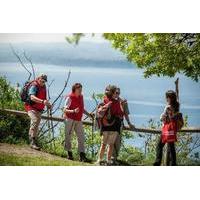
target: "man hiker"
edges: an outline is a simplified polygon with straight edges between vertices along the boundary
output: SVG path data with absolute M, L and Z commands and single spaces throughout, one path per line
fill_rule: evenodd
M 30 84 L 28 91 L 27 90 L 29 100 L 25 104 L 25 110 L 27 111 L 31 121 L 30 123 L 29 136 L 30 143 L 30 147 L 36 150 L 39 150 L 40 148 L 37 144 L 37 140 L 38 130 L 41 119 L 41 115 L 43 111 L 45 106 L 46 106 L 49 108 L 51 108 L 51 104 L 50 103 L 46 98 L 46 88 L 45 84 L 47 81 L 47 75 L 43 74 L 42 74 L 35 79 L 37 80 L 32 81 Z
M 117 88 L 116 93 L 116 100 L 119 100 L 122 107 L 124 113 L 124 117 L 130 129 L 134 129 L 135 127 L 130 121 L 129 114 L 130 114 L 127 100 L 122 98 L 121 96 L 120 98 L 120 88 Z M 123 121 L 122 120 L 121 128 L 119 134 L 117 134 L 117 136 L 116 140 L 114 144 L 113 154 L 112 157 L 113 163 L 116 163 L 118 155 L 119 155 L 119 152 L 121 147 L 121 143 L 122 137 L 121 133 L 124 123 L 123 125 Z
M 72 86 L 72 90 L 71 92 L 68 96 L 67 94 L 64 110 L 65 126 L 66 133 L 65 144 L 65 149 L 67 150 L 68 154 L 68 159 L 73 160 L 73 156 L 72 152 L 71 141 L 73 132 L 75 130 L 78 141 L 78 149 L 80 157 L 80 161 L 83 162 L 91 162 L 86 158 L 85 151 L 85 147 L 84 142 L 85 144 L 84 132 L 82 120 L 83 113 L 90 117 L 94 117 L 84 109 L 84 102 L 82 92 L 82 86 L 80 83 L 76 83 Z
M 100 121 L 101 121 L 100 131 L 102 134 L 102 138 L 100 150 L 98 159 L 97 164 L 101 165 L 105 162 L 103 160 L 104 158 L 104 154 L 107 146 L 108 146 L 107 155 L 107 165 L 112 165 L 112 161 L 111 159 L 113 152 L 114 145 L 121 128 L 122 119 L 124 114 L 119 100 L 115 97 L 117 97 L 117 87 L 112 85 L 110 85 L 106 87 L 106 89 L 105 94 L 103 102 L 99 107 L 97 112 L 99 117 L 102 116 Z

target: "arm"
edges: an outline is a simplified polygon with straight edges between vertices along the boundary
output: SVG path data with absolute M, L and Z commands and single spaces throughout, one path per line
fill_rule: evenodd
M 79 109 L 80 108 L 73 109 L 69 109 L 69 108 L 71 104 L 71 99 L 68 97 L 67 97 L 65 102 L 64 111 L 66 113 L 78 113 Z
M 33 95 L 30 95 L 31 102 L 32 101 L 36 103 L 44 103 L 45 100 L 43 100 L 39 98 L 32 94 Z
M 167 116 L 167 111 L 168 107 L 167 105 L 164 109 L 163 113 L 160 115 L 160 120 L 164 122 L 166 121 L 168 114 Z
M 129 114 L 130 114 L 128 106 L 127 100 L 123 100 L 122 102 L 122 106 L 125 118 L 125 119 L 127 122 L 129 126 L 129 127 L 133 128 L 134 126 L 130 121 Z

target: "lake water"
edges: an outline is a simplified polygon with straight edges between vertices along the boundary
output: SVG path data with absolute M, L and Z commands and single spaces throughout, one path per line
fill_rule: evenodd
M 88 111 L 90 111 L 95 107 L 95 103 L 91 97 L 93 93 L 103 93 L 105 88 L 109 84 L 114 84 L 120 87 L 121 89 L 122 96 L 128 100 L 132 120 L 136 126 L 141 126 L 146 125 L 150 118 L 159 121 L 159 117 L 165 105 L 165 91 L 175 88 L 174 82 L 176 78 L 163 78 L 153 77 L 146 80 L 143 76 L 142 70 L 133 67 L 121 68 L 117 67 L 117 68 L 87 67 L 71 66 L 71 67 L 52 65 L 38 64 L 35 66 L 37 74 L 42 72 L 48 74 L 48 81 L 55 80 L 51 88 L 51 96 L 55 97 L 63 87 L 64 81 L 66 80 L 68 71 L 71 70 L 71 75 L 68 87 L 65 92 L 66 95 L 70 91 L 71 85 L 75 82 L 80 82 L 83 84 L 83 88 L 85 100 L 85 106 Z M 181 111 L 183 114 L 188 116 L 190 126 L 200 126 L 200 84 L 193 81 L 179 74 L 180 84 L 180 91 Z M 0 63 L 0 75 L 5 75 L 12 85 L 16 85 L 17 82 L 23 84 L 28 75 L 18 63 Z

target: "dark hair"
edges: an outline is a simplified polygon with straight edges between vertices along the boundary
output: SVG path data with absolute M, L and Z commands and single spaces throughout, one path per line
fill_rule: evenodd
M 108 98 L 112 98 L 113 94 L 116 92 L 117 88 L 116 86 L 112 85 L 108 85 L 105 90 L 105 94 Z
M 174 110 L 174 112 L 179 112 L 180 105 L 178 101 L 177 102 L 177 97 L 176 93 L 172 90 L 170 90 L 166 92 L 166 98 L 170 98 L 171 101 L 170 104 Z
M 82 88 L 82 84 L 80 83 L 75 83 L 72 87 L 72 92 L 74 93 L 76 89 L 81 88 Z

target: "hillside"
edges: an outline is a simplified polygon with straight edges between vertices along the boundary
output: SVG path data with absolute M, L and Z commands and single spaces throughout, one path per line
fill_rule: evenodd
M 89 164 L 76 161 L 71 161 L 64 158 L 46 153 L 41 151 L 37 151 L 32 149 L 27 145 L 16 145 L 12 144 L 0 143 L 0 166 L 82 166 L 91 165 Z

